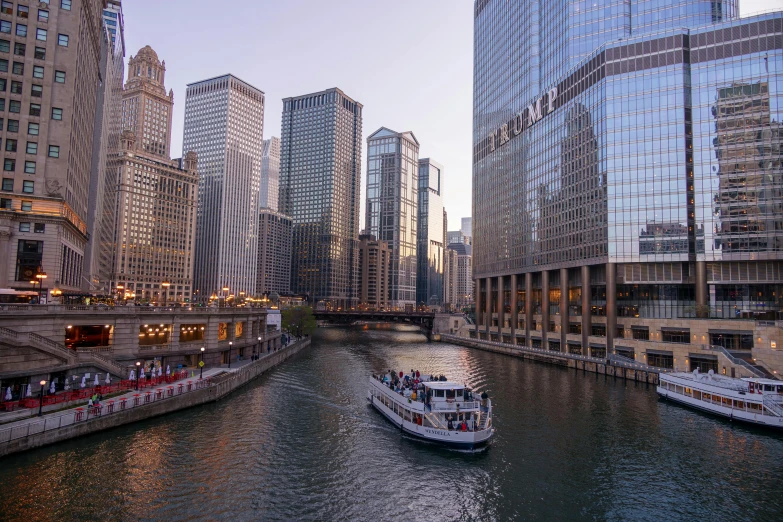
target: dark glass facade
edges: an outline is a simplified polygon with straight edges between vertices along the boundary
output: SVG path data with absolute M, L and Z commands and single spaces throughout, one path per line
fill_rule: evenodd
M 532 323 L 533 337 L 591 347 L 592 323 L 605 325 L 606 336 L 595 348 L 606 346 L 611 354 L 619 316 L 628 330 L 635 324 L 650 327 L 650 341 L 672 343 L 662 326 L 676 320 L 715 319 L 773 319 L 780 315 L 783 260 L 783 176 L 780 125 L 783 107 L 783 16 L 780 12 L 739 19 L 737 2 L 664 1 L 570 3 L 566 10 L 545 2 L 479 0 L 475 3 L 473 184 L 474 190 L 474 277 L 477 283 L 478 321 L 484 329 L 527 324 L 517 335 L 530 345 Z M 533 306 L 508 306 L 503 296 L 510 292 L 529 295 Z M 691 329 L 691 342 L 710 344 L 706 329 Z
M 416 300 L 417 304 L 429 307 L 441 307 L 444 297 L 444 280 L 445 244 L 443 215 L 444 211 L 442 187 L 443 181 L 443 166 L 428 158 L 419 159 L 418 216 L 418 230 Z
M 419 191 L 419 143 L 412 132 L 398 132 L 382 127 L 368 137 L 367 174 L 367 201 L 365 227 L 367 233 L 388 244 L 390 261 L 389 274 L 389 297 L 388 306 L 393 309 L 402 309 L 415 305 L 417 285 L 417 239 Z
M 347 96 L 341 90 L 333 88 L 322 92 L 284 99 L 280 161 L 279 210 L 293 219 L 293 235 L 291 291 L 297 294 L 306 294 L 311 305 L 331 309 L 346 309 L 358 305 L 358 241 L 361 186 L 362 105 Z

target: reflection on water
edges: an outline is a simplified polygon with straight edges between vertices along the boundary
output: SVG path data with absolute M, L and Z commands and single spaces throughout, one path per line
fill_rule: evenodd
M 783 502 L 783 436 L 739 426 L 656 400 L 654 387 L 438 343 L 428 343 L 416 330 L 360 328 L 353 330 L 334 328 L 318 330 L 313 347 L 221 402 L 0 460 L 0 520 L 315 520 L 503 520 L 516 519 L 779 520 Z M 408 439 L 366 403 L 367 375 L 391 369 L 440 373 L 490 394 L 494 400 L 496 436 L 487 450 L 477 454 L 454 451 Z

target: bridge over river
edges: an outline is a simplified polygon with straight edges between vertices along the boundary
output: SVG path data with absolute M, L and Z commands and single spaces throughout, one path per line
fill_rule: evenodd
M 425 335 L 430 339 L 432 335 L 436 313 L 432 312 L 357 311 L 326 311 L 322 310 L 313 312 L 317 320 L 337 325 L 348 325 L 355 324 L 359 322 L 373 322 L 394 323 L 412 325 L 418 326 Z

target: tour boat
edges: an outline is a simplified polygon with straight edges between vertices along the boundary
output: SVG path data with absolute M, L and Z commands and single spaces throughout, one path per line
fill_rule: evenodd
M 430 379 L 424 376 L 418 377 L 414 374 L 402 379 L 398 388 L 387 376 L 371 376 L 368 399 L 375 408 L 405 433 L 421 439 L 440 443 L 453 447 L 465 449 L 474 449 L 488 443 L 494 432 L 492 424 L 492 402 L 485 394 L 477 396 L 464 385 L 444 380 Z M 401 385 L 407 380 L 407 387 Z
M 657 392 L 661 397 L 695 408 L 736 420 L 776 428 L 783 428 L 783 382 L 769 379 L 753 378 L 744 378 L 740 379 L 717 375 L 711 369 L 707 374 L 699 373 L 697 368 L 693 373 L 664 373 L 660 374 Z

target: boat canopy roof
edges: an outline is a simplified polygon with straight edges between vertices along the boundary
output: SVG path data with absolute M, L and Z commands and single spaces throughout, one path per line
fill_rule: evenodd
M 742 378 L 741 380 L 748 382 L 753 382 L 758 384 L 778 386 L 779 385 L 783 385 L 783 382 L 779 380 L 768 379 L 764 378 Z
M 427 381 L 423 383 L 425 387 L 438 390 L 453 390 L 464 389 L 467 387 L 465 385 L 453 382 L 447 381 Z

